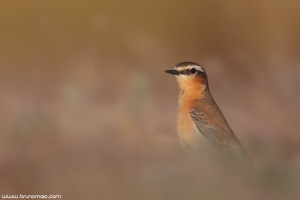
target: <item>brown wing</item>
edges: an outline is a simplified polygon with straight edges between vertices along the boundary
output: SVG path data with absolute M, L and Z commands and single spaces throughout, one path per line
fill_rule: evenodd
M 192 110 L 189 112 L 190 116 L 195 124 L 200 133 L 207 139 L 211 142 L 216 143 L 220 145 L 241 145 L 239 141 L 236 137 L 226 121 L 221 119 L 221 121 L 219 115 L 215 116 L 209 116 L 209 112 L 204 113 L 202 109 L 198 109 L 196 110 Z M 224 117 L 222 116 L 221 116 L 222 119 Z
M 220 149 L 225 152 L 232 153 L 237 152 L 245 160 L 246 160 L 249 165 L 252 166 L 252 162 L 246 153 L 243 147 L 229 126 L 226 120 L 219 109 L 215 111 L 213 116 L 211 112 L 205 112 L 201 109 L 196 109 L 189 112 L 190 116 L 194 123 L 196 127 L 198 133 L 199 133 L 212 143 L 216 145 Z

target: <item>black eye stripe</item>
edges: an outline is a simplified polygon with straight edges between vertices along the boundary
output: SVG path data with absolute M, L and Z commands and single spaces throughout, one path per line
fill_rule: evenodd
M 186 69 L 179 72 L 179 74 L 188 75 L 194 75 L 203 74 L 205 73 L 194 68 L 190 68 L 191 69 Z M 193 73 L 191 73 L 191 70 L 193 69 L 196 71 Z
M 184 74 L 189 75 L 190 75 L 190 73 L 189 69 L 185 69 L 187 70 L 184 70 Z
M 182 70 L 184 71 L 179 71 L 179 74 L 182 74 L 187 75 L 188 71 L 187 73 L 187 70 Z
M 194 68 L 191 69 L 187 69 L 183 71 L 185 73 L 183 74 L 189 75 L 193 75 L 197 73 L 199 71 Z M 193 71 L 194 70 L 196 71 L 193 73 L 192 74 Z M 193 70 L 192 70 L 192 69 L 193 69 Z

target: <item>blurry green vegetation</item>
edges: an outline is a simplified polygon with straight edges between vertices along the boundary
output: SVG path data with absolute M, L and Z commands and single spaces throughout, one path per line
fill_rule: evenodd
M 299 1 L 169 1 L 90 1 L 73 2 L 51 1 L 1 1 L 0 26 L 0 121 L 0 194 L 61 194 L 63 199 L 236 199 L 300 199 L 300 137 L 299 133 L 300 125 L 300 70 L 299 66 L 300 34 Z M 174 79 L 163 72 L 182 61 L 193 61 L 203 65 L 207 72 L 212 93 L 231 126 L 251 157 L 257 170 L 255 175 L 244 173 L 209 152 L 203 152 L 199 164 L 188 160 L 179 144 L 176 129 L 177 87 Z

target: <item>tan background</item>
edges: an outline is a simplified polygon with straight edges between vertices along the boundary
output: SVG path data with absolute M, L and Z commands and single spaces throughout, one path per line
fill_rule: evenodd
M 65 199 L 300 199 L 300 159 L 298 151 L 300 146 L 300 80 L 300 66 L 300 14 L 298 1 L 167 1 L 80 1 L 4 1 L 0 2 L 0 120 L 0 194 L 60 194 Z M 235 132 L 251 156 L 258 171 L 256 178 L 243 178 L 234 171 L 228 173 L 220 171 L 213 159 L 204 160 L 200 168 L 187 163 L 178 141 L 176 130 L 177 88 L 174 78 L 162 72 L 183 61 L 192 61 L 201 64 L 207 71 L 212 94 Z

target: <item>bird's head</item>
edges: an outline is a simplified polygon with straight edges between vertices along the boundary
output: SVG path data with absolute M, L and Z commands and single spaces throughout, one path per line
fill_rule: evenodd
M 208 85 L 206 73 L 203 67 L 196 63 L 190 62 L 181 62 L 175 66 L 173 70 L 167 70 L 164 72 L 174 75 L 179 86 L 180 90 L 187 91 L 195 92 L 197 91 L 201 92 L 207 89 L 208 89 Z

